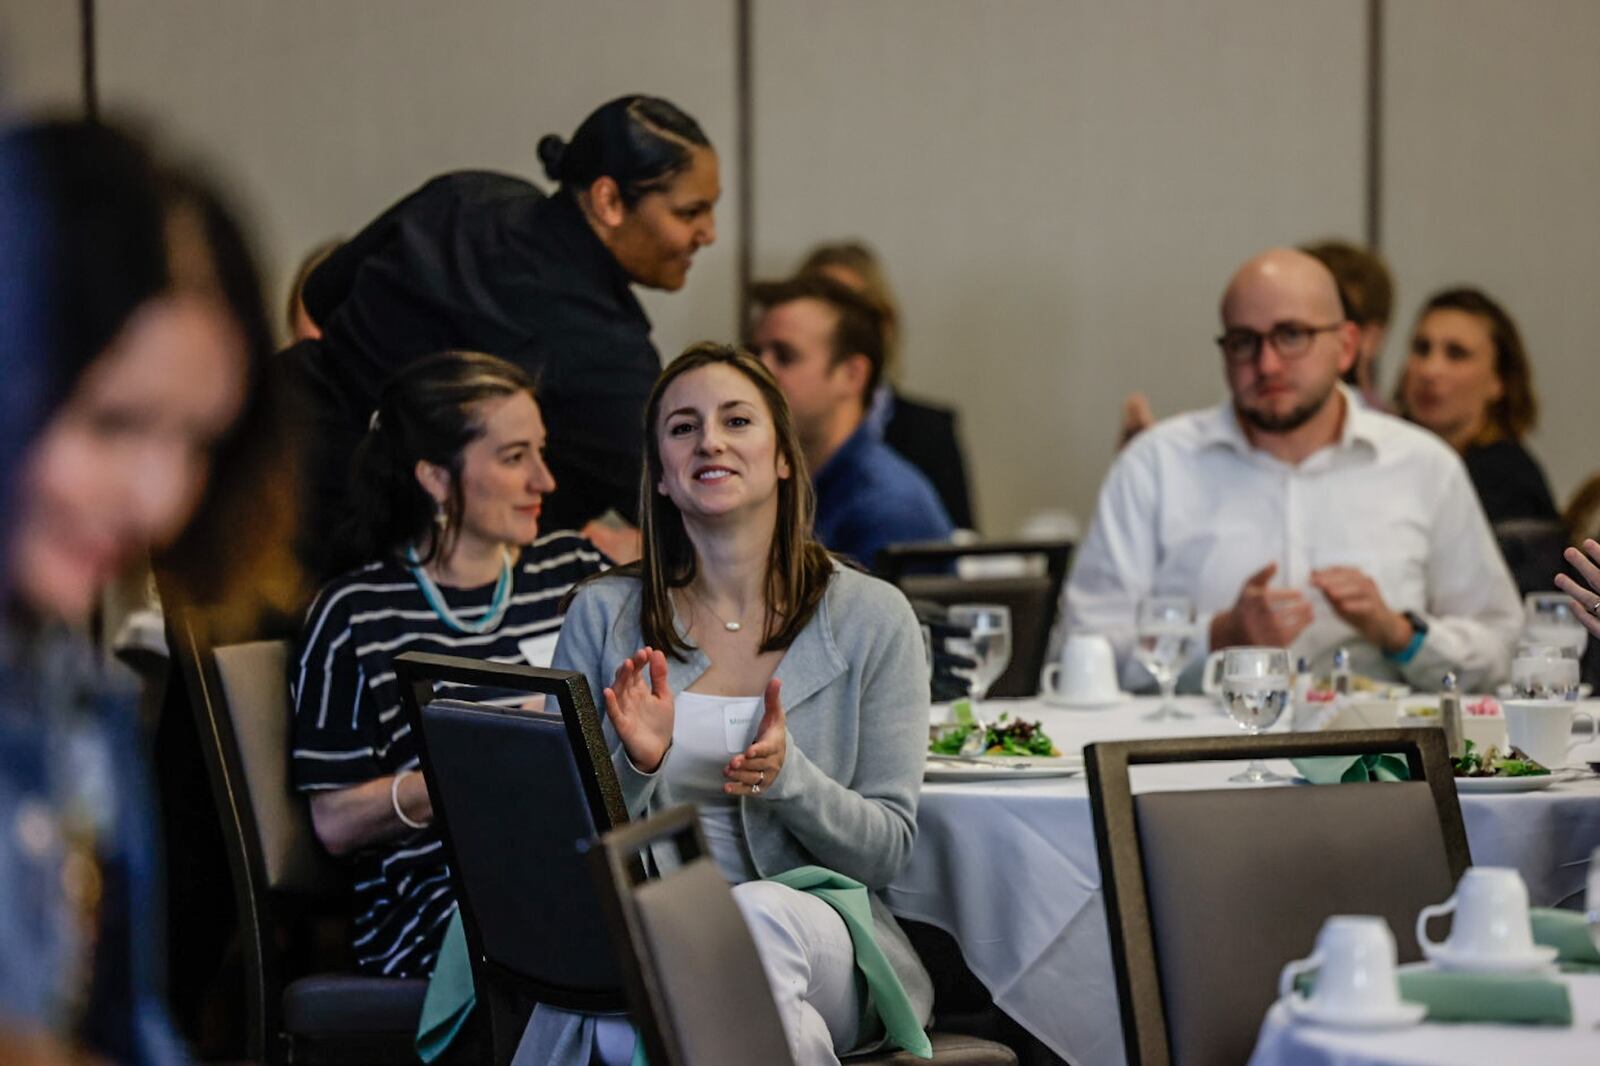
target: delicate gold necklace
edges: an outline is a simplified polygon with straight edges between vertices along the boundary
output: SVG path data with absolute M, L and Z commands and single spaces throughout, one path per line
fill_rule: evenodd
M 712 614 L 714 619 L 720 623 L 725 630 L 731 633 L 740 632 L 743 626 L 742 619 L 731 621 L 725 619 L 711 607 L 710 602 L 698 593 L 694 593 L 694 597 L 707 612 Z

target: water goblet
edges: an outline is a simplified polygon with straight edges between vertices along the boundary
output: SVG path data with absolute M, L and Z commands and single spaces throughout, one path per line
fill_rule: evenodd
M 1160 690 L 1161 702 L 1156 710 L 1143 717 L 1148 721 L 1191 718 L 1191 714 L 1177 708 L 1174 703 L 1174 694 L 1179 670 L 1192 657 L 1197 643 L 1195 608 L 1191 600 L 1178 596 L 1154 596 L 1141 601 L 1138 607 L 1134 657 L 1155 679 Z
M 1277 722 L 1288 704 L 1291 692 L 1288 655 L 1285 649 L 1265 647 L 1234 647 L 1224 651 L 1221 688 L 1225 708 L 1237 724 L 1254 737 Z M 1231 782 L 1248 783 L 1280 782 L 1287 779 L 1272 772 L 1258 759 L 1253 759 L 1243 772 L 1229 778 Z
M 956 604 L 949 607 L 949 620 L 953 625 L 970 631 L 970 636 L 950 640 L 952 649 L 971 658 L 976 665 L 969 674 L 969 697 L 975 729 L 962 749 L 962 754 L 976 754 L 982 751 L 987 729 L 986 721 L 979 710 L 979 704 L 995 681 L 1005 672 L 1012 656 L 1011 617 L 1008 606 L 992 604 Z
M 1524 596 L 1525 622 L 1522 639 L 1527 643 L 1552 644 L 1562 647 L 1570 658 L 1581 659 L 1587 642 L 1588 632 L 1574 610 L 1572 602 L 1564 592 L 1534 592 Z
M 1580 678 L 1580 662 L 1570 655 L 1570 647 L 1551 643 L 1524 643 L 1519 645 L 1511 667 L 1511 686 L 1517 699 L 1563 699 L 1574 700 L 1578 698 Z

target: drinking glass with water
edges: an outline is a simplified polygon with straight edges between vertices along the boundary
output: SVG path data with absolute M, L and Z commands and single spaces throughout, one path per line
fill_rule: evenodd
M 1288 655 L 1286 649 L 1263 647 L 1237 647 L 1227 649 L 1224 654 L 1221 687 L 1224 706 L 1235 722 L 1254 737 L 1276 723 L 1288 705 L 1291 689 Z M 1259 783 L 1287 780 L 1282 776 L 1272 772 L 1257 758 L 1251 761 L 1244 771 L 1229 778 L 1232 782 Z
M 1146 720 L 1155 721 L 1193 717 L 1189 713 L 1178 709 L 1173 702 L 1178 673 L 1197 650 L 1195 607 L 1190 599 L 1177 596 L 1156 596 L 1141 601 L 1138 608 L 1134 659 L 1156 679 L 1161 695 L 1161 702 L 1156 710 L 1144 716 Z
M 992 604 L 956 604 L 949 608 L 949 620 L 953 625 L 970 631 L 970 636 L 950 639 L 949 643 L 952 650 L 973 660 L 975 666 L 968 675 L 969 695 L 973 717 L 978 726 L 975 732 L 977 750 L 981 750 L 986 730 L 985 720 L 979 712 L 979 702 L 986 697 L 989 689 L 1005 671 L 1010 662 L 1012 653 L 1012 628 L 1010 612 L 1008 606 Z

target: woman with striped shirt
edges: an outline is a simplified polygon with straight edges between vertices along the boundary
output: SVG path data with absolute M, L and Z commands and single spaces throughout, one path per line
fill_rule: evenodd
M 546 434 L 530 378 L 516 366 L 486 354 L 447 352 L 413 363 L 387 385 L 355 461 L 352 518 L 339 537 L 346 558 L 368 560 L 325 586 L 311 607 L 289 677 L 295 712 L 292 767 L 296 787 L 310 796 L 313 826 L 324 847 L 349 863 L 355 891 L 354 950 L 361 970 L 395 977 L 429 974 L 455 903 L 410 727 L 403 719 L 392 658 L 411 649 L 548 665 L 561 622 L 559 604 L 572 585 L 603 566 L 601 554 L 575 532 L 538 533 L 542 499 L 557 488 L 542 455 Z

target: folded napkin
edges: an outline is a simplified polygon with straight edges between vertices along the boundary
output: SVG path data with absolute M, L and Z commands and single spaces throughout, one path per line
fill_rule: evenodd
M 1600 972 L 1600 954 L 1591 938 L 1587 922 L 1583 913 L 1549 908 L 1530 908 L 1534 941 L 1540 944 L 1557 948 L 1562 969 L 1574 972 Z
M 425 1063 L 431 1063 L 447 1049 L 472 1011 L 475 1004 L 475 995 L 462 921 L 458 910 L 450 919 L 426 993 L 415 1042 L 419 1058 Z
M 452 915 L 427 990 L 415 1040 L 416 1052 L 423 1063 L 432 1063 L 448 1048 L 475 1007 L 475 991 L 460 912 Z M 544 1004 L 537 1004 L 512 1063 L 591 1062 L 598 1042 L 611 1041 L 610 1034 L 601 1032 L 602 1027 L 619 1023 L 632 1029 L 625 1017 L 562 1011 Z M 643 1041 L 634 1036 L 631 1066 L 647 1066 Z
M 1559 981 L 1539 976 L 1454 972 L 1423 969 L 1401 971 L 1398 979 L 1401 998 L 1428 1006 L 1427 1020 L 1431 1022 L 1484 1022 L 1563 1026 L 1572 1025 L 1572 1009 L 1567 986 Z
M 1369 781 L 1405 781 L 1410 779 L 1409 764 L 1404 757 L 1391 754 L 1372 754 L 1361 756 L 1305 757 L 1291 760 L 1297 771 L 1313 784 L 1354 783 Z
M 865 978 L 871 997 L 871 1003 L 883 1024 L 889 1040 L 913 1055 L 925 1059 L 932 1059 L 931 1043 L 900 981 L 875 940 L 869 895 L 864 885 L 846 876 L 819 866 L 809 865 L 795 868 L 775 876 L 770 880 L 813 895 L 827 903 L 841 916 L 851 937 L 857 967 Z

